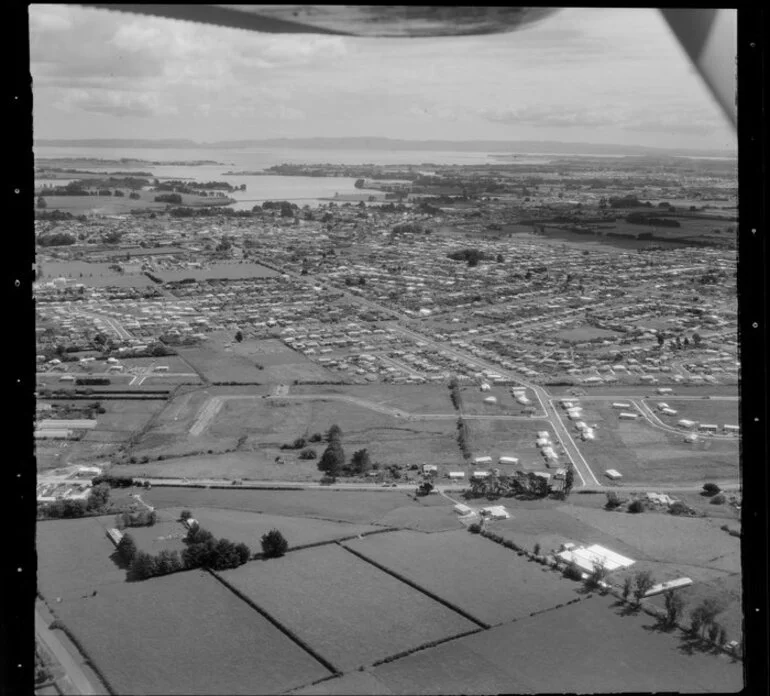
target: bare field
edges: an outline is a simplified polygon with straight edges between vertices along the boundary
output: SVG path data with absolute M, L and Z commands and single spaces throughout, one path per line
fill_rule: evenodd
M 410 580 L 482 621 L 492 625 L 505 621 L 521 618 L 575 598 L 575 584 L 552 572 L 544 572 L 544 567 L 520 557 L 516 553 L 482 537 L 469 534 L 465 529 L 427 535 L 409 531 L 394 532 L 343 543 L 350 548 Z
M 210 575 L 202 571 L 190 571 L 144 581 L 102 587 L 96 596 L 80 601 L 54 605 L 56 613 L 78 639 L 92 660 L 104 674 L 116 693 L 135 694 L 275 694 L 325 677 L 330 673 L 311 656 Z
M 236 587 L 272 616 L 284 624 L 334 665 L 345 671 L 364 665 L 425 643 L 476 629 L 475 624 L 430 599 L 393 577 L 335 545 L 304 550 L 264 562 L 255 562 L 220 574 L 224 579 Z
M 390 511 L 410 504 L 419 505 L 403 492 L 383 490 L 369 492 L 353 491 L 318 490 L 312 491 L 230 490 L 177 487 L 154 487 L 150 492 L 143 494 L 143 499 L 158 508 L 217 508 L 225 510 L 240 510 L 267 514 L 367 524 L 373 524 Z
M 677 632 L 667 633 L 654 630 L 654 618 L 642 613 L 623 616 L 612 598 L 595 596 L 576 603 L 453 641 L 377 668 L 372 673 L 395 693 L 451 693 L 480 694 L 492 692 L 527 693 L 686 692 L 736 692 L 742 688 L 742 664 L 722 655 L 714 655 L 688 650 L 687 641 Z M 448 667 L 456 661 L 467 660 L 463 655 L 476 656 L 481 666 L 474 671 L 471 665 L 443 679 L 439 665 Z M 487 664 L 493 665 L 492 683 L 480 685 L 475 680 Z M 559 669 L 554 669 L 555 650 L 558 655 Z M 436 650 L 438 654 L 435 663 L 432 655 Z

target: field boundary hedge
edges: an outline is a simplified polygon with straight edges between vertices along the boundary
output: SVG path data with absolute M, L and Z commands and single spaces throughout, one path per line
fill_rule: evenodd
M 385 664 L 401 659 L 419 651 L 429 649 L 445 643 L 479 633 L 485 630 L 484 628 L 476 628 L 456 635 L 428 642 L 416 647 L 384 658 L 372 663 L 372 667 L 376 667 Z
M 358 552 L 338 542 L 335 542 L 342 548 L 361 559 L 416 590 L 436 602 L 457 613 L 478 626 L 483 629 L 487 629 L 491 626 L 473 616 L 467 612 L 403 576 Z
M 204 569 L 236 596 L 243 601 L 273 625 L 317 661 L 326 669 L 332 673 L 331 676 L 340 676 L 343 672 L 318 653 L 310 646 L 290 629 L 281 623 L 258 605 L 251 599 L 219 575 L 216 571 L 209 569 Z
M 85 662 L 93 671 L 101 681 L 111 696 L 117 696 L 118 692 L 109 681 L 87 651 L 79 640 L 65 623 L 57 617 L 56 620 L 56 628 L 62 631 L 75 646 L 83 657 Z

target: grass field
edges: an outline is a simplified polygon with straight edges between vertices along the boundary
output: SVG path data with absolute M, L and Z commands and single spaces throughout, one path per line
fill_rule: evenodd
M 279 559 L 252 563 L 221 574 L 224 578 L 297 635 L 331 663 L 345 671 L 364 665 L 425 643 L 476 629 L 474 624 L 338 546 L 325 546 L 296 552 Z
M 379 524 L 423 532 L 440 532 L 459 529 L 464 529 L 464 525 L 459 521 L 451 506 L 450 502 L 441 496 L 430 496 L 434 500 L 439 499 L 446 505 L 424 506 L 406 506 L 389 512 L 378 520 Z
M 488 391 L 483 392 L 477 387 L 465 387 L 461 388 L 462 400 L 462 412 L 470 415 L 510 415 L 517 416 L 524 415 L 526 406 L 516 402 L 508 387 L 493 387 Z M 527 391 L 526 395 L 532 403 L 530 405 L 540 411 L 539 403 L 531 391 Z M 484 403 L 484 398 L 493 397 L 497 398 L 497 403 L 493 404 Z
M 320 679 L 329 674 L 323 666 L 219 582 L 203 571 L 191 571 L 137 583 L 127 583 L 100 588 L 97 596 L 85 600 L 54 605 L 56 614 L 74 634 L 118 694 L 274 694 Z
M 527 616 L 575 598 L 575 584 L 552 572 L 544 572 L 543 567 L 520 557 L 514 552 L 486 539 L 459 530 L 427 535 L 409 531 L 395 532 L 343 543 L 347 546 L 453 604 L 481 621 L 491 625 Z
M 542 420 L 534 420 L 527 422 L 492 420 L 468 420 L 467 423 L 470 434 L 470 447 L 474 457 L 483 456 L 492 456 L 495 462 L 499 456 L 513 456 L 520 459 L 519 465 L 512 467 L 498 467 L 502 470 L 525 469 L 537 471 L 545 469 L 544 459 L 536 445 L 538 431 L 548 431 L 556 452 L 559 453 L 558 441 L 549 423 Z
M 739 458 L 737 440 L 733 442 L 703 439 L 695 443 L 685 443 L 682 435 L 656 428 L 641 418 L 636 421 L 619 420 L 619 410 L 611 408 L 611 402 L 585 399 L 581 401 L 584 409 L 584 421 L 590 425 L 596 424 L 596 440 L 579 443 L 580 450 L 598 477 L 608 469 L 615 469 L 623 475 L 623 481 L 629 483 L 640 482 L 652 484 L 680 483 L 685 482 L 700 483 L 710 480 L 721 480 L 738 477 Z
M 653 410 L 661 421 L 673 426 L 681 419 L 689 419 L 700 423 L 715 424 L 719 426 L 720 432 L 724 424 L 739 425 L 739 401 L 711 400 L 678 400 L 668 397 L 662 397 L 658 400 L 651 400 L 648 404 Z M 667 403 L 670 407 L 678 412 L 676 416 L 669 416 L 661 413 L 655 406 L 658 401 Z
M 59 597 L 66 602 L 111 584 L 119 584 L 125 582 L 125 572 L 110 557 L 116 549 L 106 536 L 103 524 L 96 518 L 38 522 L 36 547 L 38 558 L 38 589 L 50 602 Z
M 158 508 L 187 508 L 193 510 L 201 508 L 217 508 L 225 510 L 240 510 L 267 514 L 367 524 L 374 523 L 392 510 L 411 504 L 419 505 L 403 492 L 382 490 L 369 492 L 322 490 L 310 491 L 230 490 L 175 487 L 156 487 L 143 495 L 143 499 Z
M 186 546 L 183 541 L 187 531 L 175 516 L 165 511 L 159 511 L 156 524 L 150 527 L 134 527 L 123 530 L 132 536 L 138 549 L 154 555 L 158 554 L 162 550 L 175 550 L 181 552 Z M 107 529 L 115 526 L 115 516 L 105 516 L 96 518 L 104 528 L 105 536 Z
M 135 273 L 129 274 L 117 272 L 111 269 L 109 263 L 93 263 L 81 261 L 56 261 L 43 259 L 42 264 L 43 275 L 37 278 L 43 282 L 59 277 L 69 278 L 74 283 L 82 284 L 88 287 L 145 287 L 154 284 L 144 273 Z
M 135 209 L 144 210 L 164 210 L 168 204 L 154 201 L 157 192 L 139 191 L 140 199 L 130 199 L 126 189 L 124 197 L 106 196 L 44 196 L 47 204 L 47 210 L 62 210 L 77 215 L 85 213 L 112 214 L 125 214 Z M 204 207 L 214 205 L 217 199 L 189 194 L 182 194 L 182 202 L 184 206 Z
M 450 399 L 448 388 L 442 385 L 410 385 L 371 384 L 367 385 L 333 386 L 300 385 L 291 387 L 290 394 L 309 394 L 313 395 L 338 394 L 373 402 L 385 406 L 417 414 L 453 414 L 455 411 Z
M 97 414 L 97 427 L 84 436 L 84 441 L 112 442 L 116 443 L 123 442 L 146 425 L 152 417 L 156 413 L 165 405 L 165 401 L 157 400 L 142 401 L 138 400 L 104 400 L 100 402 L 105 410 L 105 414 Z M 94 400 L 98 400 L 96 394 Z
M 388 696 L 393 693 L 369 671 L 354 671 L 337 678 L 327 680 L 320 683 L 291 691 L 290 693 L 297 696 L 375 696 L 379 695 Z
M 197 280 L 222 279 L 239 279 L 260 278 L 278 276 L 277 272 L 260 264 L 249 262 L 208 263 L 205 268 L 172 269 L 159 269 L 154 273 L 165 282 L 172 282 L 190 278 Z
M 595 596 L 577 603 L 447 643 L 376 668 L 372 672 L 375 678 L 395 693 L 444 694 L 526 693 L 685 692 L 735 692 L 742 688 L 742 664 L 722 655 L 712 655 L 693 650 L 680 634 L 656 631 L 654 619 L 645 614 L 621 615 L 612 598 Z
M 599 338 L 613 340 L 621 336 L 617 332 L 601 329 L 588 325 L 581 325 L 558 332 L 553 334 L 555 339 L 560 340 L 577 343 L 591 340 Z
M 278 529 L 287 540 L 290 549 L 303 545 L 336 540 L 380 529 L 378 526 L 303 519 L 295 517 L 202 507 L 193 509 L 192 514 L 202 527 L 209 530 L 218 538 L 227 538 L 237 543 L 244 542 L 255 552 L 261 552 L 261 536 L 273 529 Z M 177 517 L 182 508 L 163 510 L 168 514 Z

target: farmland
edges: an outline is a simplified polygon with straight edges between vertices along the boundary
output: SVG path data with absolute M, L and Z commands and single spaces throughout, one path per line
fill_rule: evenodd
M 324 546 L 289 554 L 280 559 L 251 563 L 234 570 L 222 572 L 222 577 L 293 632 L 331 663 L 343 670 L 349 670 L 429 642 L 470 631 L 476 628 L 474 624 L 338 546 Z
M 406 493 L 386 490 L 369 492 L 324 490 L 308 491 L 232 490 L 173 487 L 155 487 L 148 493 L 143 495 L 143 499 L 158 508 L 182 507 L 194 510 L 205 507 L 258 512 L 266 514 L 367 524 L 375 523 L 390 511 L 410 504 L 417 505 Z
M 670 425 L 675 425 L 679 419 L 688 419 L 699 423 L 716 424 L 721 429 L 724 424 L 739 425 L 739 402 L 730 400 L 678 400 L 674 397 L 660 397 L 660 399 L 648 403 L 661 421 Z M 655 407 L 655 403 L 661 401 L 667 403 L 670 407 L 678 412 L 674 417 L 659 412 Z
M 461 388 L 462 402 L 462 413 L 470 415 L 505 415 L 520 416 L 525 414 L 526 405 L 519 404 L 512 395 L 509 388 L 492 386 L 489 391 L 482 391 L 477 387 L 465 387 Z M 526 396 L 532 401 L 531 405 L 541 411 L 537 399 L 531 391 L 527 391 Z M 483 400 L 491 397 L 495 398 L 497 403 L 488 403 Z
M 678 632 L 667 633 L 654 630 L 655 621 L 645 614 L 622 615 L 611 597 L 595 596 L 582 601 L 438 646 L 376 668 L 372 672 L 374 677 L 395 693 L 452 694 L 514 693 L 671 692 L 735 692 L 742 688 L 742 664 L 727 657 L 707 654 L 689 648 L 687 640 Z
M 191 571 L 137 583 L 125 583 L 100 588 L 96 596 L 55 605 L 56 614 L 72 632 L 118 694 L 184 693 L 189 694 L 273 694 L 320 679 L 329 674 L 325 668 L 269 622 L 204 571 Z
M 347 541 L 344 545 L 413 582 L 463 610 L 483 622 L 490 624 L 521 618 L 575 598 L 575 587 L 572 583 L 551 572 L 544 572 L 542 567 L 519 556 L 512 551 L 485 539 L 471 535 L 464 530 L 424 535 L 417 532 L 405 531 L 373 536 L 358 540 Z
M 372 402 L 379 405 L 415 414 L 446 414 L 450 415 L 455 412 L 450 399 L 449 390 L 444 385 L 403 385 L 373 384 L 367 385 L 333 386 L 323 385 L 298 385 L 291 388 L 290 393 L 300 395 L 321 395 L 334 394 Z
M 102 589 L 107 585 L 124 583 L 125 573 L 110 557 L 115 548 L 106 536 L 103 524 L 96 517 L 71 520 L 46 521 L 37 523 L 38 586 L 41 593 L 50 601 L 59 596 L 65 603 L 97 588 Z
M 331 541 L 381 529 L 379 526 L 334 522 L 315 519 L 311 520 L 281 515 L 264 514 L 234 510 L 228 510 L 213 508 L 194 508 L 192 514 L 202 527 L 210 531 L 218 538 L 227 538 L 233 541 L 246 543 L 254 552 L 261 551 L 261 536 L 272 529 L 279 529 L 289 544 L 289 549 L 305 545 Z M 164 509 L 166 514 L 176 517 L 181 509 Z

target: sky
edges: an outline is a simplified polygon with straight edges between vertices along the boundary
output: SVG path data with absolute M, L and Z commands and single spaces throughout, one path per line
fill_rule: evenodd
M 735 133 L 657 10 L 640 8 L 594 9 L 569 8 L 511 34 L 423 39 L 375 39 L 302 34 L 265 34 L 76 6 L 29 5 L 34 138 L 186 138 L 202 142 L 262 138 L 367 136 L 412 139 L 483 140 L 527 140 L 641 145 L 670 148 L 735 149 Z

